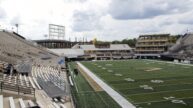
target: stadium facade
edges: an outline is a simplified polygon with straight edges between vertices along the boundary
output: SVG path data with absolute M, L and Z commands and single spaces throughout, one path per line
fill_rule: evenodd
M 137 57 L 159 57 L 162 53 L 166 52 L 171 45 L 170 40 L 170 34 L 152 34 L 150 35 L 143 35 L 139 36 L 139 38 L 137 40 L 135 52 Z
M 99 60 L 104 59 L 126 59 L 131 58 L 133 57 L 133 53 L 132 48 L 131 48 L 126 44 L 114 44 L 92 45 L 94 44 L 86 45 L 82 45 L 76 44 L 70 49 L 50 49 L 50 51 L 56 52 L 58 54 L 64 56 L 68 58 L 74 58 L 91 59 L 96 59 L 94 60 L 101 59 Z
M 46 48 L 53 49 L 57 49 L 70 48 L 77 44 L 90 44 L 90 42 L 73 42 L 65 40 L 51 39 L 45 39 L 43 40 L 34 40 L 36 43 Z
M 132 50 L 127 44 L 110 44 L 106 46 L 102 45 L 103 46 L 99 45 L 76 45 L 72 48 L 77 49 L 82 49 L 84 51 L 85 55 L 89 55 L 89 56 L 94 58 L 97 59 L 119 59 L 123 58 L 127 59 L 128 58 L 132 58 L 133 55 Z
M 73 43 L 69 41 L 63 40 L 50 39 L 47 39 L 43 40 L 34 40 L 36 43 L 42 46 L 50 49 L 65 48 L 70 48 L 76 43 Z

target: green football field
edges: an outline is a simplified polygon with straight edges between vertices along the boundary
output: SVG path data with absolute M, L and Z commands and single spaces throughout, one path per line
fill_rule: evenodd
M 193 66 L 184 65 L 168 63 L 160 61 L 137 60 L 128 60 L 126 61 L 100 61 L 84 62 L 80 62 L 84 65 L 104 81 L 108 84 L 115 90 L 117 91 L 129 101 L 139 108 L 193 108 Z

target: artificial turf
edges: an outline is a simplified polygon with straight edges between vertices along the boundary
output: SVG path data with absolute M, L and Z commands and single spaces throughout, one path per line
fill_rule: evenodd
M 175 64 L 163 62 L 156 61 L 142 60 L 126 60 L 120 61 L 122 60 L 118 61 L 100 61 L 84 62 L 80 62 L 84 65 L 95 74 L 104 81 L 117 91 L 137 107 L 154 108 L 162 108 L 159 106 L 163 106 L 167 108 L 186 108 L 193 107 L 193 66 L 183 65 L 179 64 Z M 147 85 L 153 88 L 152 90 L 150 89 L 145 90 L 145 89 L 139 86 L 146 85 Z M 161 83 L 154 83 L 150 82 L 153 80 L 159 80 L 164 81 Z M 174 103 L 170 102 L 173 100 L 179 100 L 184 102 L 182 103 Z M 173 99 L 170 99 L 168 100 L 163 97 L 173 97 Z M 129 81 L 125 80 L 128 78 L 135 80 L 133 81 Z

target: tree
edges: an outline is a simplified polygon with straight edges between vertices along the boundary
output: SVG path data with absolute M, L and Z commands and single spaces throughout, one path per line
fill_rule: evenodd
M 137 39 L 135 38 L 133 39 L 124 39 L 120 42 L 123 44 L 127 44 L 131 47 L 135 47 L 135 45 L 137 41 Z
M 115 40 L 111 42 L 113 43 L 111 44 L 120 44 L 121 42 L 117 40 Z

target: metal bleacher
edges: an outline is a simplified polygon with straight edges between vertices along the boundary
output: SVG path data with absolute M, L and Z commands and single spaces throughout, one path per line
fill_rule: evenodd
M 28 59 L 28 60 L 30 59 L 32 60 L 40 57 L 40 53 L 41 55 L 43 54 L 47 55 L 49 54 L 53 56 L 54 57 L 58 56 L 57 55 L 49 51 L 48 51 L 44 48 L 39 47 L 34 45 L 28 41 L 20 37 L 18 34 L 11 32 L 3 30 L 4 31 L 0 31 L 0 48 L 1 46 L 0 53 L 0 60 L 8 62 L 13 64 L 17 64 L 20 61 Z
M 193 60 L 193 34 L 186 34 L 182 36 L 181 36 L 177 41 L 175 45 L 174 45 L 170 48 L 169 48 L 168 52 L 166 52 L 161 56 L 177 59 L 184 59 Z
M 39 83 L 41 87 L 45 90 L 48 95 L 53 98 L 56 97 L 66 95 L 65 93 L 68 93 L 67 82 L 66 84 L 67 78 L 63 71 L 58 72 L 60 71 L 57 69 L 55 69 L 51 67 L 41 66 L 42 67 L 34 66 L 33 65 L 32 72 L 32 76 L 36 78 L 38 83 Z M 56 92 L 51 92 L 54 91 Z

